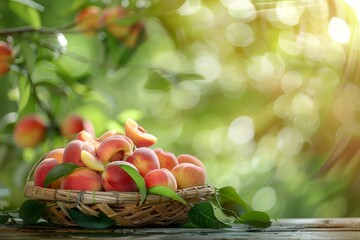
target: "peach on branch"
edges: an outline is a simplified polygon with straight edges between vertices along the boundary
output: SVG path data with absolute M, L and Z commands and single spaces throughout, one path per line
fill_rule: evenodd
M 175 155 L 171 152 L 164 151 L 164 150 L 160 148 L 153 149 L 156 154 L 159 160 L 160 164 L 160 168 L 165 168 L 171 171 L 173 168 L 174 167 L 179 164 L 179 163 Z
M 96 152 L 97 157 L 102 161 L 105 163 L 124 159 L 132 153 L 133 146 L 131 144 L 126 138 L 120 135 L 116 135 L 108 137 L 106 139 L 101 142 Z
M 204 167 L 202 168 L 206 169 L 205 165 L 197 158 L 195 156 L 188 154 L 182 154 L 178 155 L 177 159 L 180 165 L 180 163 L 190 163 L 196 165 L 200 167 Z
M 127 119 L 125 123 L 125 135 L 129 137 L 132 140 L 136 147 L 149 147 L 153 145 L 157 142 L 157 138 L 153 135 L 148 133 L 147 132 L 142 126 L 138 125 L 138 123 L 132 119 Z
M 90 120 L 88 120 L 80 116 L 73 114 L 66 116 L 61 123 L 60 128 L 61 134 L 65 137 L 72 137 L 74 136 L 83 130 L 84 130 L 91 134 L 92 135 L 94 135 L 94 131 L 93 126 Z
M 53 158 L 46 158 L 40 162 L 38 166 L 36 166 L 33 177 L 35 186 L 44 187 L 50 188 L 59 189 L 61 184 L 61 178 L 52 183 L 48 186 L 44 186 L 44 181 L 49 171 L 59 164 L 57 160 Z
M 171 172 L 172 172 L 175 177 L 179 189 L 189 188 L 191 187 L 198 186 L 202 186 L 206 184 L 206 179 L 207 177 L 205 169 L 203 168 L 190 163 L 180 163 L 180 164 L 174 167 Z
M 63 156 L 65 148 L 57 148 L 55 149 L 54 149 L 49 152 L 45 155 L 45 158 L 53 158 L 57 160 L 59 164 L 63 162 Z
M 175 191 L 177 190 L 177 184 L 176 180 L 174 176 L 169 170 L 165 168 L 160 168 L 162 169 L 156 169 L 152 170 L 146 174 L 144 178 L 146 185 L 147 189 L 155 186 L 162 186 L 167 187 Z
M 160 163 L 158 158 L 154 151 L 152 149 L 144 147 L 140 147 L 142 148 L 137 148 L 134 152 L 125 159 L 125 161 L 130 163 L 134 165 L 138 170 L 140 174 L 143 178 L 146 174 L 152 170 L 161 168 L 160 167 Z
M 88 6 L 80 11 L 76 16 L 75 18 L 75 22 L 78 29 L 83 32 L 90 35 L 94 35 L 96 32 L 102 28 L 102 23 L 101 19 L 103 11 L 100 7 L 96 6 Z
M 119 6 L 115 6 L 110 8 L 104 9 L 104 12 L 102 16 L 102 23 L 105 28 L 118 39 L 122 39 L 123 38 L 128 34 L 129 28 L 128 24 L 122 24 L 121 21 L 125 18 L 126 18 L 128 14 L 127 10 L 123 7 Z
M 102 174 L 101 177 L 102 184 L 105 191 L 114 191 L 129 192 L 133 192 L 138 190 L 137 186 L 135 182 L 127 172 L 120 167 L 123 165 L 129 166 L 133 168 L 137 171 L 136 167 L 134 165 L 124 161 L 115 161 L 106 165 L 105 170 Z
M 16 144 L 21 147 L 34 147 L 44 140 L 47 128 L 46 124 L 43 119 L 39 116 L 35 115 L 32 114 L 24 117 L 19 120 L 16 125 L 14 131 L 14 139 Z
M 94 191 L 99 191 L 102 189 L 101 178 L 100 174 L 97 172 L 87 168 L 78 168 L 68 175 L 64 176 L 62 181 L 61 184 L 61 189 L 72 190 Z
M 12 63 L 14 57 L 13 56 L 13 51 L 9 44 L 3 41 L 0 41 L 0 76 L 2 76 L 9 72 L 10 71 L 10 67 Z
M 82 161 L 81 156 L 81 151 L 84 150 L 92 154 L 95 154 L 95 151 L 94 146 L 87 142 L 86 142 L 79 140 L 71 140 L 65 147 L 65 149 L 63 155 L 63 162 L 70 162 L 82 167 L 86 166 L 85 165 Z

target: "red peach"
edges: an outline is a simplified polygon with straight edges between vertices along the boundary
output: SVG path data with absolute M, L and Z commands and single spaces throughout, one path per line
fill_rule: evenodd
M 162 186 L 167 187 L 175 191 L 177 190 L 177 184 L 176 180 L 174 176 L 169 170 L 165 168 L 160 168 L 162 169 L 155 169 L 146 174 L 144 178 L 146 185 L 147 189 L 156 186 Z
M 102 184 L 105 191 L 115 191 L 128 192 L 132 192 L 139 191 L 135 182 L 127 172 L 120 167 L 120 166 L 124 165 L 129 166 L 133 168 L 137 171 L 136 167 L 134 165 L 124 161 L 115 161 L 106 165 L 105 170 L 102 174 L 101 177 Z
M 103 141 L 101 142 L 96 152 L 97 157 L 102 161 L 105 163 L 114 161 L 118 160 L 122 160 L 131 154 L 133 148 L 129 141 L 124 137 L 120 135 L 116 135 L 108 137 Z
M 101 18 L 102 14 L 102 10 L 100 7 L 96 6 L 88 6 L 82 10 L 76 15 L 75 20 L 76 25 L 79 30 L 84 32 L 85 33 L 90 35 L 94 35 L 102 26 Z
M 58 161 L 56 159 L 52 158 L 46 158 L 40 162 L 38 166 L 36 166 L 33 177 L 35 186 L 44 187 L 44 181 L 48 172 L 56 166 L 58 165 Z M 60 188 L 62 178 L 61 180 L 61 178 L 50 184 L 47 188 L 51 188 L 58 189 Z
M 12 49 L 9 45 L 9 44 L 3 41 L 0 41 L 0 76 L 2 76 L 9 72 L 10 71 L 10 67 L 14 57 L 13 58 L 13 53 Z
M 63 178 L 61 185 L 61 189 L 72 190 L 94 191 L 100 191 L 102 188 L 101 182 L 101 178 L 100 174 L 95 171 L 92 170 L 87 168 L 78 168 L 80 169 L 76 169 L 71 173 Z
M 160 148 L 153 149 L 156 154 L 159 160 L 160 164 L 160 168 L 165 168 L 171 171 L 173 167 L 174 167 L 179 164 L 179 163 L 175 155 L 171 152 L 164 151 L 164 150 Z
M 95 151 L 94 146 L 87 142 L 84 142 L 80 140 L 72 140 L 72 141 L 68 143 L 65 147 L 65 149 L 63 155 L 63 162 L 70 162 L 82 167 L 84 167 L 85 166 L 81 159 L 81 151 L 84 150 L 94 155 Z
M 154 135 L 147 133 L 147 131 L 135 121 L 131 119 L 127 119 L 125 123 L 125 135 L 127 136 L 132 140 L 136 147 L 149 147 L 153 145 L 157 142 L 157 138 Z
M 77 115 L 72 114 L 67 116 L 66 116 L 61 123 L 60 128 L 61 134 L 65 137 L 72 137 L 74 136 L 83 130 L 84 130 L 91 134 L 92 135 L 94 135 L 94 131 L 92 123 L 88 120 L 82 117 Z
M 176 179 L 178 186 L 179 189 L 189 188 L 191 187 L 198 186 L 202 186 L 206 184 L 206 178 L 207 178 L 205 169 L 203 168 L 190 163 L 180 163 L 180 164 L 174 167 L 171 172 L 172 172 Z
M 57 160 L 59 164 L 63 162 L 63 155 L 65 148 L 57 148 L 52 150 L 46 154 L 45 158 L 53 158 Z
M 17 123 L 14 130 L 14 136 L 15 142 L 18 146 L 23 147 L 34 147 L 44 140 L 46 131 L 47 129 L 46 125 L 44 121 L 40 116 L 34 115 L 29 115 L 20 119 Z
M 105 9 L 102 18 L 102 22 L 103 26 L 107 28 L 107 30 L 117 38 L 120 39 L 124 38 L 128 33 L 129 29 L 129 26 L 125 24 L 121 24 L 121 20 L 125 18 L 127 15 L 127 10 L 123 7 L 117 6 Z
M 140 147 L 142 148 L 137 148 L 134 152 L 125 159 L 125 161 L 133 164 L 138 170 L 140 174 L 140 175 L 144 177 L 147 173 L 154 169 L 159 169 L 160 167 L 160 163 L 158 158 L 154 151 L 152 149 L 144 147 Z
M 197 158 L 195 156 L 188 154 L 182 154 L 178 155 L 177 159 L 180 165 L 180 163 L 190 163 L 204 168 L 205 169 L 206 169 L 205 165 Z

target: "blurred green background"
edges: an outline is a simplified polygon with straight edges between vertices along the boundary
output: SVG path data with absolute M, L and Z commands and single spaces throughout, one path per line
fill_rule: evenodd
M 331 217 L 360 216 L 359 140 L 360 95 L 359 40 L 360 3 L 356 0 L 290 0 L 284 1 L 246 0 L 178 0 L 174 1 L 148 0 L 99 1 L 93 0 L 62 1 L 32 0 L 1 0 L 0 5 L 0 38 L 13 46 L 16 56 L 11 72 L 0 78 L 0 208 L 5 209 L 16 209 L 24 199 L 22 189 L 31 166 L 46 152 L 67 142 L 57 131 L 57 126 L 67 114 L 76 113 L 92 121 L 97 136 L 110 129 L 121 130 L 125 119 L 131 116 L 159 139 L 155 146 L 177 154 L 186 153 L 193 154 L 203 161 L 207 168 L 209 181 L 217 187 L 230 185 L 236 188 L 241 196 L 257 210 L 266 211 L 273 217 Z M 129 9 L 129 22 L 138 21 L 144 22 L 145 32 L 136 36 L 135 44 L 127 45 L 103 29 L 91 36 L 78 31 L 73 26 L 76 14 L 90 4 L 105 8 L 119 5 Z M 29 113 L 37 113 L 43 116 L 51 126 L 43 143 L 35 148 L 21 148 L 14 145 L 13 130 L 17 121 Z M 31 31 L 23 31 L 22 26 L 34 27 Z

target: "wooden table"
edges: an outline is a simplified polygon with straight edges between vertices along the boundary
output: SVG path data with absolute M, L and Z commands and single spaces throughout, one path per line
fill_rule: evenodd
M 149 239 L 188 239 L 204 239 L 208 240 L 213 239 L 250 239 L 264 239 L 268 240 L 277 239 L 343 239 L 360 239 L 360 218 L 332 218 L 330 219 L 281 219 L 276 222 L 269 228 L 262 230 L 250 228 L 244 225 L 237 225 L 232 228 L 224 229 L 183 228 L 173 227 L 139 228 L 134 229 L 130 228 L 117 228 L 101 230 L 88 230 L 76 228 L 33 227 L 31 228 L 19 225 L 0 225 L 0 240 L 9 239 L 47 239 L 51 240 L 66 239 Z

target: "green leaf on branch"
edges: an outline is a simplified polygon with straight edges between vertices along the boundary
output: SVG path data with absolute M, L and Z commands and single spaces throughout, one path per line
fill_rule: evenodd
M 250 205 L 247 204 L 238 194 L 234 188 L 230 186 L 227 186 L 222 188 L 218 190 L 219 196 L 222 202 L 230 201 L 240 205 L 240 207 L 244 209 L 246 211 L 251 211 L 253 210 Z
M 40 219 L 44 212 L 46 207 L 42 204 L 38 202 L 35 200 L 34 200 L 31 199 L 24 201 L 19 210 L 19 216 L 23 221 L 25 225 L 29 225 L 34 224 Z
M 208 202 L 202 202 L 195 205 L 189 210 L 188 215 L 190 221 L 194 224 L 200 227 L 205 228 L 217 228 L 215 229 L 223 228 L 227 228 L 232 227 L 229 225 L 224 223 L 217 219 L 214 213 L 213 206 Z
M 62 163 L 58 165 L 57 165 L 49 171 L 45 178 L 44 182 L 44 186 L 47 187 L 53 182 L 64 176 L 65 176 L 73 172 L 76 169 L 80 167 L 73 163 L 65 162 L 67 163 Z
M 158 195 L 167 197 L 174 200 L 178 201 L 184 204 L 187 204 L 187 202 L 174 191 L 172 189 L 162 186 L 156 186 L 148 189 L 148 191 L 149 193 Z
M 119 167 L 129 174 L 136 184 L 139 190 L 141 198 L 140 205 L 144 202 L 146 198 L 147 192 L 146 186 L 144 178 L 140 175 L 138 171 L 133 168 L 133 167 L 125 165 L 120 165 Z
M 267 213 L 259 211 L 250 211 L 243 214 L 237 219 L 236 219 L 235 223 L 242 224 L 246 224 L 253 227 L 262 228 L 266 228 L 272 225 L 271 224 L 271 223 L 269 215 Z
M 169 89 L 171 85 L 174 81 L 175 80 L 169 77 L 171 75 L 163 74 L 161 72 L 154 70 L 149 73 L 149 75 L 148 79 L 145 84 L 145 88 L 150 90 L 165 91 Z
M 114 220 L 108 217 L 103 213 L 102 212 L 97 216 L 89 216 L 82 213 L 75 209 L 69 209 L 68 212 L 73 221 L 81 227 L 85 229 L 104 229 L 112 226 L 115 222 Z
M 28 79 L 24 77 L 20 77 L 18 81 L 19 93 L 18 113 L 19 117 L 26 115 L 27 113 L 31 113 L 35 111 L 35 109 L 36 103 L 34 98 L 31 93 L 31 85 Z
M 9 4 L 10 7 L 13 12 L 26 23 L 33 27 L 37 29 L 41 27 L 41 19 L 40 15 L 38 11 L 43 11 L 44 7 L 34 1 L 30 0 L 12 0 Z

